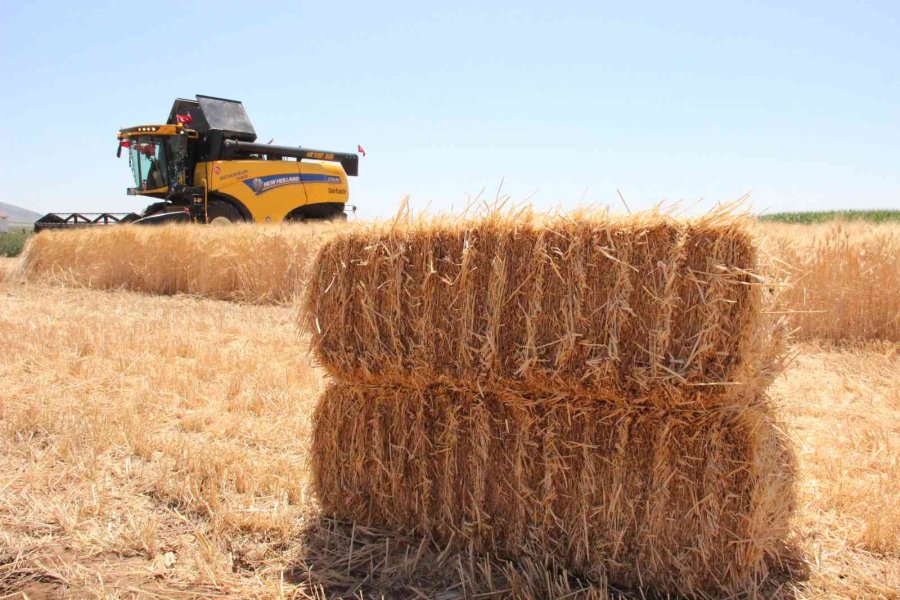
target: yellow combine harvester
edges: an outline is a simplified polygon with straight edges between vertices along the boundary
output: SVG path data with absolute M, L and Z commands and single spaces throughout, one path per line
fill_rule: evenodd
M 136 185 L 127 193 L 159 199 L 140 214 L 86 213 L 47 214 L 36 222 L 35 230 L 128 222 L 152 224 L 174 222 L 224 223 L 300 221 L 345 218 L 349 195 L 348 176 L 358 175 L 358 154 L 256 143 L 256 133 L 244 107 L 240 101 L 197 95 L 196 100 L 176 99 L 165 124 L 136 126 L 119 130 L 118 157 L 126 150 Z

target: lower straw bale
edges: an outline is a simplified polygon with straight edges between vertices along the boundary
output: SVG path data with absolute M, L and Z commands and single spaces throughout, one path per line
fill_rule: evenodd
M 757 247 L 743 219 L 727 215 L 713 215 L 683 223 L 651 213 L 621 219 L 592 214 L 552 218 L 496 215 L 478 220 L 442 220 L 362 227 L 338 235 L 324 244 L 311 268 L 303 312 L 317 358 L 336 379 L 358 383 L 420 386 L 435 383 L 504 387 L 525 391 L 595 393 L 614 389 L 620 397 L 662 388 L 689 392 L 657 397 L 669 399 L 698 398 L 712 404 L 728 399 L 753 397 L 779 372 L 782 323 L 770 308 L 776 299 L 762 272 Z M 698 385 L 707 388 L 702 396 L 691 395 Z
M 433 537 L 437 542 L 519 558 L 553 558 L 579 575 L 620 586 L 676 594 L 716 594 L 755 590 L 767 574 L 766 557 L 775 553 L 786 532 L 793 505 L 793 456 L 763 400 L 738 408 L 703 411 L 668 411 L 653 404 L 623 406 L 590 398 L 522 396 L 510 393 L 474 393 L 438 385 L 420 389 L 330 384 L 315 411 L 311 462 L 315 491 L 326 513 L 368 525 L 391 528 Z

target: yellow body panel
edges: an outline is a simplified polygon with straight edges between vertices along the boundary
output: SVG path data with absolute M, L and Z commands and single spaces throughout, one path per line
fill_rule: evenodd
M 241 159 L 203 162 L 198 162 L 194 169 L 193 185 L 206 188 L 208 198 L 218 194 L 225 195 L 242 204 L 250 214 L 254 222 L 281 222 L 292 211 L 303 206 L 321 204 L 346 204 L 349 198 L 349 188 L 347 176 L 340 163 L 327 160 L 256 160 Z M 197 139 L 197 132 L 181 124 L 145 125 L 121 129 L 118 135 L 119 140 L 149 136 L 164 136 L 185 135 L 193 139 Z M 133 192 L 138 195 L 165 198 L 168 187 L 154 189 L 140 189 Z M 332 159 L 334 155 L 323 151 L 321 159 Z
M 345 204 L 349 197 L 348 179 L 340 164 L 309 161 L 297 161 L 232 160 L 198 163 L 194 175 L 194 183 L 206 180 L 208 193 L 213 194 L 217 192 L 228 195 L 243 204 L 256 222 L 281 222 L 293 209 L 310 204 L 335 203 Z

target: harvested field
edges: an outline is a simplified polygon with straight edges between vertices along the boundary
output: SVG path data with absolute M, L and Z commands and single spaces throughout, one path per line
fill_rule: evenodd
M 0 365 L 0 425 L 2 506 L 0 516 L 0 591 L 27 591 L 32 598 L 51 588 L 73 597 L 154 593 L 229 591 L 237 595 L 258 585 L 231 571 L 235 564 L 251 565 L 251 570 L 266 570 L 265 557 L 278 556 L 286 543 L 301 531 L 308 494 L 304 477 L 308 416 L 320 377 L 308 362 L 283 309 L 256 307 L 251 315 L 239 305 L 181 298 L 161 299 L 126 293 L 92 292 L 30 286 L 5 286 L 0 297 L 0 339 L 5 357 Z M 273 345 L 281 348 L 276 357 L 268 351 Z M 266 586 L 274 595 L 277 581 Z
M 550 556 L 587 578 L 633 589 L 643 585 L 655 591 L 680 594 L 748 592 L 764 581 L 768 569 L 764 559 L 777 557 L 793 508 L 793 457 L 765 402 L 740 410 L 670 412 L 654 407 L 621 407 L 587 398 L 527 396 L 432 387 L 423 390 L 333 384 L 316 409 L 311 449 L 314 487 L 323 510 L 360 523 L 426 535 L 443 544 L 545 562 Z
M 125 597 L 352 597 L 357 594 L 403 598 L 439 597 L 608 598 L 620 596 L 610 585 L 590 584 L 565 574 L 560 566 L 526 560 L 514 564 L 494 556 L 446 550 L 414 536 L 337 522 L 321 517 L 306 464 L 314 399 L 324 388 L 322 373 L 308 365 L 308 341 L 297 336 L 291 308 L 238 305 L 185 297 L 153 298 L 126 292 L 103 292 L 0 282 L 0 388 L 4 393 L 0 408 L 0 596 Z M 900 583 L 900 472 L 897 460 L 900 436 L 900 357 L 894 343 L 841 347 L 806 342 L 795 347 L 797 357 L 771 387 L 774 409 L 798 448 L 798 509 L 791 523 L 790 546 L 766 581 L 765 596 L 780 598 L 896 598 Z
M 306 267 L 320 245 L 331 233 L 349 226 L 342 222 L 275 226 L 246 225 L 227 227 L 181 226 L 151 227 L 127 226 L 97 227 L 83 230 L 47 231 L 30 239 L 23 254 L 21 266 L 17 273 L 28 281 L 53 283 L 98 289 L 121 289 L 161 295 L 188 294 L 217 299 L 264 304 L 287 303 L 300 291 Z
M 479 220 L 441 220 L 359 227 L 337 235 L 324 245 L 311 271 L 305 302 L 306 321 L 317 357 L 332 376 L 346 382 L 422 386 L 437 382 L 472 388 L 503 387 L 521 391 L 569 392 L 654 401 L 667 405 L 709 404 L 753 398 L 779 372 L 784 322 L 777 314 L 775 287 L 762 266 L 745 220 L 719 213 L 684 224 L 653 214 L 614 219 L 602 214 L 544 219 L 527 214 L 495 215 Z

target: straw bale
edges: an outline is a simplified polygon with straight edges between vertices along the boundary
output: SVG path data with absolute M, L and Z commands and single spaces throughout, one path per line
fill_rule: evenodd
M 311 458 L 314 490 L 325 512 L 363 524 L 430 536 L 440 543 L 517 559 L 558 561 L 577 575 L 623 587 L 681 594 L 726 593 L 756 589 L 767 573 L 766 557 L 772 555 L 786 533 L 793 504 L 793 458 L 762 398 L 745 406 L 699 411 L 669 411 L 651 402 L 628 407 L 585 397 L 519 395 L 509 392 L 471 392 L 440 385 L 417 389 L 394 386 L 379 387 L 335 383 L 326 390 L 315 412 Z
M 619 398 L 658 389 L 670 392 L 653 396 L 671 402 L 698 397 L 691 393 L 697 385 L 718 387 L 701 396 L 704 402 L 750 397 L 778 372 L 782 324 L 770 311 L 775 298 L 763 275 L 754 240 L 741 218 L 718 215 L 683 223 L 654 214 L 617 218 L 591 214 L 543 219 L 530 216 L 492 216 L 477 220 L 438 220 L 371 226 L 342 233 L 323 245 L 311 269 L 303 312 L 316 357 L 333 376 L 347 382 L 420 386 L 435 383 L 532 391 L 586 393 L 614 391 Z M 742 384 L 742 394 L 724 393 L 735 383 Z

